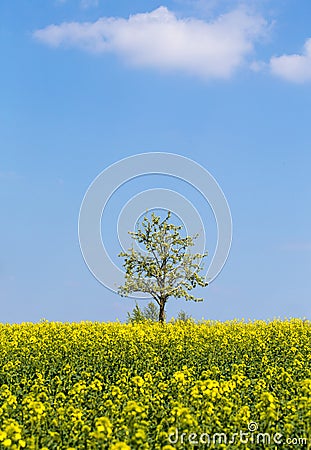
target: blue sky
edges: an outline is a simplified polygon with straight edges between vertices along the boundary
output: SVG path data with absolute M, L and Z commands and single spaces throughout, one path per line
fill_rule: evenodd
M 206 168 L 218 181 L 230 205 L 234 229 L 231 253 L 221 274 L 203 293 L 205 300 L 200 304 L 171 300 L 168 305 L 169 318 L 182 308 L 198 319 L 270 319 L 274 317 L 310 317 L 311 265 L 311 185 L 310 178 L 311 156 L 311 49 L 310 2 L 287 0 L 238 2 L 232 1 L 156 1 L 56 0 L 22 2 L 3 0 L 0 5 L 1 87 L 0 127 L 1 151 L 0 165 L 1 225 L 0 288 L 2 322 L 38 321 L 42 318 L 64 321 L 97 320 L 124 320 L 135 301 L 122 298 L 102 286 L 87 269 L 80 251 L 77 230 L 79 210 L 84 194 L 94 178 L 108 166 L 123 158 L 143 152 L 170 152 L 191 158 Z M 210 211 L 206 210 L 189 188 L 160 176 L 135 179 L 115 196 L 105 218 L 107 243 L 112 258 L 120 251 L 116 238 L 116 221 L 119 211 L 132 195 L 153 187 L 174 188 L 197 204 L 211 234 L 206 247 L 214 248 L 215 230 Z

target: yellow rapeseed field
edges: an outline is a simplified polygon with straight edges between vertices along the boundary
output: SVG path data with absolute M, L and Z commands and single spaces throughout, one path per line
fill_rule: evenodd
M 151 323 L 131 324 L 88 322 L 76 323 L 43 322 L 35 324 L 0 325 L 0 443 L 1 449 L 59 449 L 160 450 L 213 448 L 226 449 L 270 449 L 311 448 L 311 327 L 308 321 L 295 319 L 290 321 L 254 322 L 203 322 L 198 324 L 187 322 L 160 324 Z

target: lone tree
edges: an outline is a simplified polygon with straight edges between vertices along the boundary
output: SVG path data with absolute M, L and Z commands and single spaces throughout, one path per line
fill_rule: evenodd
M 177 226 L 169 222 L 172 213 L 168 212 L 167 217 L 163 220 L 152 212 L 151 219 L 145 216 L 136 232 L 129 232 L 133 239 L 145 248 L 145 253 L 137 251 L 133 247 L 126 252 L 122 252 L 118 255 L 124 258 L 123 266 L 126 270 L 124 285 L 119 287 L 120 296 L 127 296 L 136 292 L 141 292 L 150 294 L 159 306 L 159 322 L 165 322 L 165 306 L 169 297 L 182 298 L 195 301 L 202 301 L 202 298 L 197 298 L 188 292 L 198 285 L 204 287 L 208 284 L 199 273 L 203 268 L 201 264 L 202 259 L 207 256 L 207 253 L 201 254 L 197 253 L 191 254 L 189 250 L 197 236 L 190 236 L 182 237 L 180 233 L 182 226 Z

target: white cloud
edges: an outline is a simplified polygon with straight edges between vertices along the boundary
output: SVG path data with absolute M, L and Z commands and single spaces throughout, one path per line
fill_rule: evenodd
M 112 52 L 120 56 L 129 63 L 137 66 L 158 68 L 164 70 L 178 70 L 206 78 L 229 78 L 237 68 L 245 63 L 247 57 L 253 50 L 255 40 L 266 33 L 266 21 L 260 16 L 249 14 L 243 9 L 237 9 L 229 13 L 219 16 L 216 20 L 208 22 L 193 18 L 179 18 L 165 7 L 161 7 L 149 13 L 131 15 L 128 19 L 120 18 L 102 18 L 92 23 L 66 22 L 59 25 L 50 25 L 34 32 L 34 37 L 42 42 L 54 47 L 62 46 L 79 48 L 89 52 L 98 53 Z
M 0 182 L 1 180 L 6 181 L 12 181 L 19 180 L 21 177 L 14 171 L 0 171 Z
M 80 0 L 80 4 L 81 8 L 86 9 L 92 7 L 97 7 L 99 4 L 99 0 Z M 68 2 L 68 0 L 56 0 L 56 3 L 64 4 Z
M 81 0 L 80 5 L 81 3 L 81 7 L 86 9 L 87 8 L 91 7 L 95 7 L 99 5 L 99 0 Z
M 267 63 L 266 63 L 262 61 L 253 61 L 250 65 L 250 69 L 254 72 L 260 72 L 264 71 L 267 67 Z
M 281 55 L 283 56 L 275 57 L 271 58 L 270 63 L 270 68 L 272 73 L 288 81 L 299 83 L 310 82 L 311 80 L 311 38 L 305 42 L 303 53 L 301 54 Z

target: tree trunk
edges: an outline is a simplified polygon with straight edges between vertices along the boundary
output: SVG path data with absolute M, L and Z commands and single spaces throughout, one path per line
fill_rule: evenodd
M 160 323 L 164 323 L 165 319 L 165 304 L 166 302 L 163 298 L 160 302 L 159 315 L 159 321 Z

